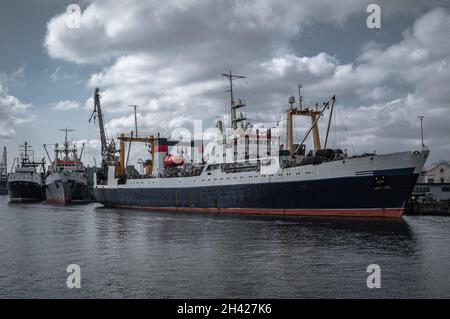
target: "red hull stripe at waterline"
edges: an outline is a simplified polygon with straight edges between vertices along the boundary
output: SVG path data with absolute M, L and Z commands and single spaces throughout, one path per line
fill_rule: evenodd
M 142 209 L 152 211 L 190 212 L 207 213 L 221 213 L 238 214 L 261 215 L 273 215 L 296 216 L 332 216 L 355 217 L 375 217 L 398 218 L 402 216 L 404 209 L 402 208 L 381 208 L 359 209 L 265 209 L 231 208 L 199 208 L 177 207 L 146 207 L 122 205 L 111 205 L 114 207 L 125 208 Z

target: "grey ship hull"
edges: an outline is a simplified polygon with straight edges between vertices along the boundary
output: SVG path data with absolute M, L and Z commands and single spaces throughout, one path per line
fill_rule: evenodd
M 89 200 L 89 195 L 87 183 L 85 178 L 78 174 L 72 174 L 54 173 L 47 176 L 46 189 L 46 200 L 48 203 L 59 204 L 66 204 L 84 202 Z

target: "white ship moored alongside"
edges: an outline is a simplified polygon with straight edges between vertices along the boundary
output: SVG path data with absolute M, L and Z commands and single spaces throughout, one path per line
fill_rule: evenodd
M 418 151 L 383 154 L 363 154 L 359 156 L 348 156 L 341 150 L 327 148 L 331 119 L 335 102 L 334 96 L 320 108 L 302 106 L 294 107 L 295 98 L 289 97 L 290 107 L 286 110 L 285 145 L 279 145 L 280 136 L 276 128 L 259 129 L 253 128 L 243 115 L 237 116 L 237 109 L 245 106 L 245 102 L 233 98 L 233 79 L 240 78 L 230 73 L 224 74 L 230 81 L 231 130 L 224 132 L 223 121 L 219 120 L 218 126 L 220 133 L 215 145 L 207 155 L 203 153 L 203 145 L 194 140 L 180 143 L 174 143 L 158 136 L 138 137 L 120 135 L 118 151 L 113 142 L 107 143 L 104 131 L 99 92 L 97 88 L 94 97 L 94 115 L 98 115 L 102 148 L 102 170 L 95 176 L 94 195 L 96 200 L 106 206 L 134 208 L 162 211 L 281 215 L 314 215 L 376 217 L 400 217 L 417 179 L 430 153 L 425 147 Z M 125 146 L 133 142 L 148 143 L 151 156 L 144 164 L 146 173 L 140 174 L 125 164 Z M 293 116 L 305 116 L 311 118 L 311 126 L 301 143 L 293 144 Z M 331 109 L 326 136 L 322 147 L 318 126 L 325 109 Z M 305 142 L 311 132 L 314 149 L 306 153 Z M 177 155 L 173 154 L 180 145 L 188 149 Z
M 89 196 L 88 186 L 85 168 L 81 160 L 81 154 L 79 157 L 75 145 L 70 146 L 67 137 L 67 133 L 71 130 L 65 129 L 66 134 L 63 148 L 59 148 L 58 144 L 55 145 L 55 157 L 53 163 L 49 166 L 45 182 L 46 200 L 48 203 L 61 204 L 68 204 L 78 202 L 84 202 L 88 200 Z
M 43 201 L 45 198 L 45 161 L 43 158 L 41 162 L 37 162 L 30 158 L 30 147 L 26 141 L 21 147 L 20 145 L 21 151 L 20 157 L 14 160 L 18 162 L 14 169 L 8 176 L 7 188 L 10 202 L 30 202 Z M 38 171 L 38 167 L 41 167 L 41 171 Z

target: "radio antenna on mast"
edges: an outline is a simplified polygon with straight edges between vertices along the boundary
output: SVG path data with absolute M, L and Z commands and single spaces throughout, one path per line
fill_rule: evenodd
M 424 139 L 423 122 L 424 117 L 423 115 L 419 115 L 418 118 L 420 119 L 421 133 L 421 147 L 423 151 L 425 149 L 423 148 L 427 148 L 426 147 L 424 143 Z
M 135 126 L 135 137 L 138 137 L 137 120 L 137 116 L 136 109 L 140 106 L 136 105 L 129 105 L 129 107 L 133 107 L 134 109 Z
M 303 96 L 301 92 L 301 90 L 303 87 L 301 81 L 298 85 L 299 97 L 299 106 L 301 111 L 303 108 Z
M 239 120 L 236 115 L 236 109 L 246 105 L 239 100 L 236 104 L 234 100 L 233 89 L 233 80 L 238 79 L 243 79 L 247 77 L 239 75 L 232 74 L 231 68 L 229 72 L 230 73 L 221 73 L 222 76 L 227 78 L 228 79 L 230 84 L 229 89 L 226 91 L 231 93 L 230 94 L 231 116 L 231 126 L 233 129 L 237 129 L 238 122 L 244 120 L 242 116 Z

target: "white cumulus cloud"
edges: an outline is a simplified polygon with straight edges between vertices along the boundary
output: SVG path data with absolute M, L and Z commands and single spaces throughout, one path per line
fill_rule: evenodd
M 34 115 L 30 113 L 31 104 L 22 102 L 18 97 L 9 94 L 7 86 L 8 83 L 15 81 L 17 76 L 21 76 L 23 70 L 22 68 L 17 71 L 9 75 L 8 74 L 0 73 L 0 138 L 9 138 L 15 135 L 17 126 L 23 123 L 31 121 Z
M 188 124 L 197 119 L 213 121 L 217 115 L 228 115 L 226 88 L 228 83 L 218 75 L 230 68 L 249 77 L 236 83 L 236 96 L 247 100 L 248 106 L 245 110 L 249 118 L 274 122 L 279 120 L 288 95 L 297 94 L 297 82 L 303 81 L 307 103 L 322 102 L 335 93 L 354 144 L 363 149 L 376 148 L 384 152 L 415 147 L 418 124 L 417 116 L 423 113 L 429 126 L 427 132 L 437 156 L 445 156 L 449 146 L 443 137 L 447 133 L 449 92 L 450 14 L 446 9 L 438 8 L 421 15 L 396 44 L 386 46 L 373 40 L 361 49 L 361 53 L 353 62 L 343 63 L 325 50 L 309 56 L 300 56 L 291 46 L 289 40 L 301 31 L 303 26 L 318 23 L 342 24 L 352 15 L 363 12 L 370 1 L 268 1 L 206 1 L 202 0 L 182 1 L 116 1 L 96 0 L 89 3 L 83 11 L 80 28 L 67 30 L 63 15 L 58 15 L 49 20 L 45 45 L 50 56 L 77 63 L 100 64 L 104 68 L 91 76 L 88 86 L 101 88 L 104 108 L 111 117 L 109 124 L 112 134 L 133 130 L 134 121 L 129 104 L 139 104 L 139 124 L 142 130 L 170 133 L 170 129 Z M 420 1 L 380 1 L 384 17 L 431 6 Z M 92 99 L 85 103 L 92 109 Z M 335 134 L 344 134 L 341 127 Z
M 54 104 L 53 109 L 53 110 L 60 111 L 65 111 L 69 110 L 78 109 L 80 106 L 78 102 L 77 101 L 67 100 L 62 100 L 64 101 L 60 101 Z

